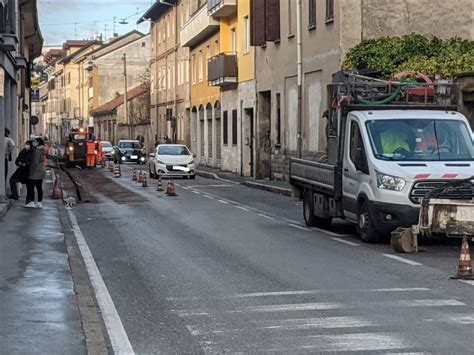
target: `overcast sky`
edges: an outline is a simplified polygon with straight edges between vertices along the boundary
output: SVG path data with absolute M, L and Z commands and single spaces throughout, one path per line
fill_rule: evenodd
M 93 1 L 73 0 L 37 0 L 38 6 L 40 26 L 44 39 L 44 46 L 61 45 L 65 40 L 72 39 L 89 39 L 96 36 L 101 33 L 109 38 L 112 36 L 114 24 L 114 17 L 116 17 L 115 29 L 119 34 L 123 34 L 133 29 L 137 29 L 136 22 L 138 17 L 137 12 L 141 15 L 150 7 L 154 0 L 97 0 Z M 149 29 L 149 23 L 145 22 L 138 27 L 141 32 L 148 33 Z M 128 25 L 118 23 L 123 19 L 127 19 Z

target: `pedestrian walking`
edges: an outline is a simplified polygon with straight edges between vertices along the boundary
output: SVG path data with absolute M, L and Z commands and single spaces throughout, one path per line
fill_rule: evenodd
M 87 167 L 89 168 L 93 168 L 95 165 L 96 152 L 96 148 L 95 144 L 92 139 L 89 139 L 87 143 Z
M 27 195 L 25 207 L 28 208 L 42 208 L 43 191 L 42 186 L 46 173 L 44 164 L 45 154 L 44 150 L 45 146 L 44 141 L 39 138 L 33 142 L 35 149 L 32 155 L 32 157 L 29 174 L 29 178 L 27 184 Z M 35 187 L 37 192 L 37 202 L 35 205 Z
M 31 141 L 27 141 L 24 145 L 18 156 L 15 161 L 17 168 L 9 180 L 10 185 L 11 193 L 8 197 L 9 199 L 18 200 L 19 197 L 17 183 L 27 184 L 29 177 L 29 173 L 31 162 L 33 150 Z
M 15 147 L 15 144 L 12 138 L 10 138 L 10 130 L 6 127 L 4 132 L 5 136 L 5 140 L 4 144 L 5 148 L 5 182 L 7 181 L 8 171 L 8 164 L 11 160 L 12 162 L 12 157 L 13 151 Z

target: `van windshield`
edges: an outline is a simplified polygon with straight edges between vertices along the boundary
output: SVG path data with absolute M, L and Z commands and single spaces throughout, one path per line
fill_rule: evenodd
M 391 120 L 376 120 L 365 122 L 374 154 L 377 159 L 399 161 L 474 161 L 474 148 L 470 131 L 463 121 L 455 120 L 409 119 L 395 119 Z

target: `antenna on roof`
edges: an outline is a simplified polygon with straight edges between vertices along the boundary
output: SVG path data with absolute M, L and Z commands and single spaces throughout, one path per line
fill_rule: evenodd
M 128 21 L 124 20 L 126 19 L 121 19 L 119 22 L 119 24 L 124 25 L 128 24 Z

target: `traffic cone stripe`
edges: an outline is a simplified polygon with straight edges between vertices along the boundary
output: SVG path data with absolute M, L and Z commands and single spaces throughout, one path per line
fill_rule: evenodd
M 473 279 L 472 271 L 472 267 L 469 244 L 467 237 L 464 237 L 463 239 L 460 256 L 459 255 L 458 271 L 455 277 L 452 278 L 459 279 Z

